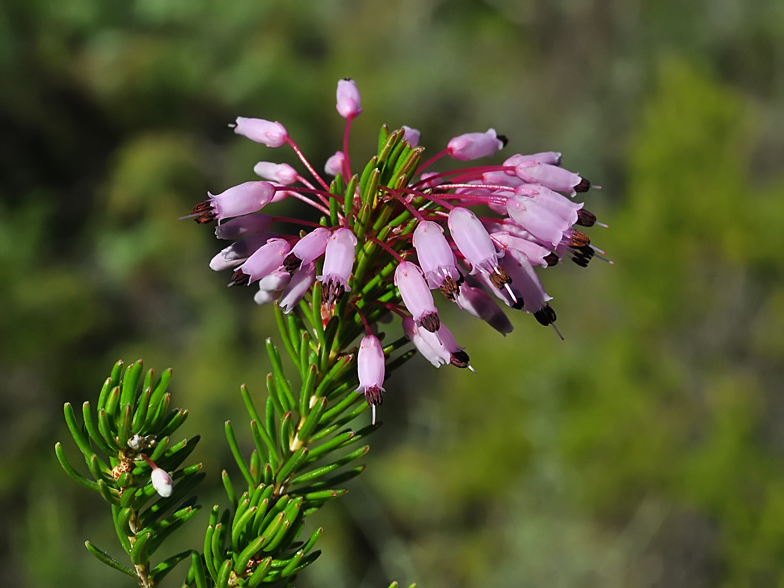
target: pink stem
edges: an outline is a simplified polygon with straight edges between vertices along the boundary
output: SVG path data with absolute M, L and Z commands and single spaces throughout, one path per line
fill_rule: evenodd
M 315 170 L 296 144 L 289 136 L 286 140 L 289 145 L 290 145 L 297 155 L 302 162 L 311 174 L 326 191 L 329 191 L 329 187 L 327 184 Z

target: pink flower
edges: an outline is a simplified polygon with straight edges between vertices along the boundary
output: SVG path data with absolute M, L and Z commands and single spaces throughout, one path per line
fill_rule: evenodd
M 586 192 L 590 187 L 590 182 L 577 174 L 556 166 L 551 165 L 534 161 L 525 161 L 518 164 L 515 169 L 516 175 L 525 182 L 539 184 L 556 191 L 568 193 L 570 196 L 574 196 L 577 192 Z
M 282 269 L 278 269 L 263 277 L 259 281 L 259 290 L 254 296 L 254 301 L 259 305 L 271 303 L 279 298 L 288 285 L 291 278 L 289 273 Z
M 506 145 L 507 141 L 506 137 L 496 135 L 495 129 L 490 129 L 484 133 L 468 133 L 455 137 L 449 141 L 447 149 L 449 155 L 455 159 L 466 161 L 491 156 Z
M 531 198 L 516 197 L 511 199 L 507 203 L 507 210 L 510 217 L 524 229 L 545 245 L 550 245 L 554 248 L 561 242 L 564 233 L 571 224 Z
M 547 268 L 549 264 L 546 258 L 551 254 L 551 250 L 544 247 L 530 240 L 511 235 L 504 232 L 497 232 L 490 234 L 494 241 L 499 244 L 502 250 L 514 249 L 524 254 L 531 264 Z
M 262 233 L 269 229 L 273 221 L 271 216 L 263 213 L 256 213 L 243 216 L 232 219 L 221 224 L 216 225 L 215 234 L 218 239 L 231 240 L 239 239 L 253 234 Z
M 284 261 L 284 266 L 286 270 L 292 273 L 298 269 L 301 265 L 306 265 L 313 262 L 324 254 L 331 234 L 327 228 L 319 227 L 307 234 L 296 243 Z
M 373 335 L 369 334 L 362 339 L 357 356 L 357 365 L 359 385 L 356 391 L 364 394 L 367 402 L 372 407 L 372 424 L 375 424 L 376 406 L 381 404 L 383 399 L 382 394 L 384 390 L 383 385 L 385 374 L 385 357 L 379 339 Z
M 531 198 L 558 216 L 570 225 L 575 224 L 579 219 L 579 215 L 578 211 L 583 208 L 583 203 L 577 203 L 548 188 L 541 186 L 524 184 L 515 189 L 515 193 L 522 198 Z
M 240 265 L 271 238 L 276 237 L 277 233 L 260 233 L 240 240 L 225 248 L 211 259 L 209 266 L 215 271 L 220 271 Z
M 363 110 L 360 106 L 361 98 L 354 79 L 346 78 L 338 81 L 337 90 L 337 110 L 341 116 L 348 119 L 353 118 L 360 114 Z
M 504 335 L 513 332 L 513 326 L 501 308 L 480 288 L 471 286 L 467 284 L 462 284 L 457 298 L 457 302 L 460 307 L 476 317 L 482 319 L 499 332 Z
M 421 325 L 427 330 L 431 332 L 437 331 L 440 325 L 439 313 L 434 304 L 432 295 L 419 267 L 410 262 L 401 261 L 396 269 L 394 277 L 394 283 L 398 288 L 404 304 L 413 317 L 417 325 Z
M 259 211 L 272 200 L 275 194 L 275 187 L 268 182 L 261 181 L 247 182 L 230 188 L 219 194 L 215 195 L 208 193 L 210 198 L 196 205 L 192 212 L 197 223 L 202 224 L 215 220 L 221 221 L 227 218 L 241 216 Z
M 448 224 L 453 239 L 458 248 L 465 258 L 472 266 L 471 274 L 473 275 L 480 271 L 487 275 L 498 290 L 502 289 L 510 282 L 509 278 L 499 266 L 498 261 L 500 256 L 497 251 L 488 232 L 473 212 L 465 208 L 457 207 L 449 211 Z
M 269 239 L 269 241 L 250 256 L 235 272 L 229 285 L 246 285 L 259 280 L 265 276 L 280 268 L 286 255 L 290 249 L 288 242 L 282 239 Z
M 516 166 L 524 162 L 537 162 L 551 165 L 560 166 L 562 161 L 562 154 L 559 152 L 542 152 L 528 155 L 516 154 L 507 159 L 503 164 L 505 166 Z
M 436 332 L 431 332 L 415 324 L 415 320 L 406 316 L 403 320 L 404 334 L 415 346 L 420 353 L 437 368 L 448 363 L 460 368 L 469 368 L 474 371 L 470 366 L 468 354 L 457 343 L 449 329 L 442 323 Z
M 335 154 L 328 158 L 324 168 L 326 173 L 332 176 L 336 176 L 341 174 L 343 170 L 344 156 L 342 151 L 337 151 Z
M 404 139 L 409 143 L 412 148 L 418 146 L 421 136 L 421 134 L 419 130 L 403 125 L 402 127 L 404 131 Z
M 456 261 L 452 250 L 443 234 L 443 229 L 437 223 L 430 221 L 422 221 L 418 225 L 413 235 L 413 244 L 417 252 L 418 259 L 430 288 L 440 288 L 443 294 L 451 300 L 455 297 L 461 276 L 456 266 Z
M 523 309 L 534 315 L 538 322 L 545 326 L 555 322 L 556 316 L 549 303 L 552 298 L 545 291 L 540 279 L 524 255 L 514 250 L 510 250 L 510 255 L 504 259 L 504 267 L 512 278 L 514 286 L 519 289 L 522 295 Z
M 356 236 L 350 229 L 340 228 L 331 235 L 326 246 L 322 275 L 316 278 L 324 284 L 323 296 L 329 304 L 342 298 L 343 293 L 350 290 L 348 283 L 353 267 L 357 242 Z
M 277 122 L 273 122 L 262 119 L 253 118 L 237 117 L 234 129 L 235 133 L 242 135 L 256 142 L 261 143 L 274 148 L 282 146 L 288 138 L 287 131 L 284 126 Z
M 290 313 L 307 293 L 315 281 L 316 268 L 314 263 L 304 264 L 293 273 L 287 286 L 280 299 L 280 308 L 286 314 Z
M 285 163 L 278 164 L 271 162 L 262 162 L 257 163 L 253 169 L 254 173 L 267 180 L 276 182 L 282 185 L 290 185 L 297 181 L 298 175 L 297 171 L 291 166 Z

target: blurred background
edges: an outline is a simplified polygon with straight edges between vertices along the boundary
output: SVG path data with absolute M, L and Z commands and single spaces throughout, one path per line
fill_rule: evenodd
M 238 389 L 244 381 L 261 399 L 268 366 L 262 341 L 275 332 L 271 308 L 254 306 L 251 290 L 225 287 L 229 276 L 209 271 L 207 262 L 220 248 L 210 229 L 176 219 L 211 192 L 251 179 L 256 160 L 294 161 L 287 149 L 273 151 L 232 134 L 226 125 L 239 115 L 280 120 L 318 168 L 340 146 L 343 121 L 333 108 L 336 79 L 356 78 L 366 112 L 353 125 L 352 159 L 370 156 L 381 124 L 416 126 L 432 154 L 455 135 L 494 127 L 512 139 L 506 153 L 559 150 L 567 166 L 604 187 L 585 194 L 586 206 L 611 226 L 589 233 L 617 264 L 561 265 L 543 274 L 566 341 L 521 313 L 512 315 L 516 330 L 505 339 L 480 322 L 445 313 L 459 341 L 466 343 L 478 375 L 446 367 L 438 371 L 418 357 L 391 378 L 365 475 L 350 483 L 350 493 L 312 518 L 325 529 L 322 559 L 297 581 L 303 588 L 381 587 L 393 579 L 426 587 L 763 587 L 784 585 L 784 145 L 784 3 L 777 0 L 496 0 L 310 1 L 124 0 L 4 0 L 0 5 L 0 501 L 0 585 L 21 587 L 132 586 L 85 551 L 85 538 L 119 555 L 104 501 L 68 479 L 55 462 L 53 443 L 67 438 L 61 404 L 94 400 L 114 361 L 143 358 L 149 368 L 174 368 L 174 404 L 191 409 L 184 433 L 203 435 L 193 459 L 203 461 L 210 480 L 200 492 L 202 505 L 227 504 L 218 483 L 222 467 L 235 474 L 221 428 L 231 418 L 250 442 Z M 180 533 L 180 546 L 198 546 L 208 517 L 204 511 Z M 180 585 L 184 568 L 164 584 Z

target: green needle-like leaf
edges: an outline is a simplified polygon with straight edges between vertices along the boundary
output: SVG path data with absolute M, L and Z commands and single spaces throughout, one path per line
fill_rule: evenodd
M 229 476 L 226 470 L 223 470 L 221 475 L 223 484 L 229 500 L 235 509 L 236 510 L 238 506 L 238 502 L 234 488 Z
M 151 578 L 155 584 L 159 583 L 169 572 L 173 570 L 176 565 L 185 559 L 191 557 L 193 550 L 189 550 L 179 553 L 165 560 L 154 567 L 150 573 Z
M 142 565 L 146 563 L 147 559 L 147 552 L 146 547 L 152 537 L 152 533 L 148 532 L 140 535 L 137 535 L 131 551 L 131 560 L 134 565 Z
M 89 552 L 93 554 L 98 559 L 105 564 L 136 579 L 137 575 L 134 571 L 124 565 L 102 550 L 93 545 L 90 541 L 85 541 L 85 545 Z
M 236 436 L 230 421 L 226 421 L 225 426 L 225 430 L 228 442 L 233 456 L 242 474 L 249 486 L 254 486 L 254 482 L 247 465 L 243 457 L 237 441 Z
M 258 563 L 255 569 L 248 580 L 248 588 L 255 588 L 261 584 L 271 567 L 272 557 L 268 557 Z
M 55 451 L 59 462 L 64 471 L 72 478 L 89 489 L 97 491 L 99 490 L 97 483 L 79 474 L 68 462 L 61 445 L 58 441 L 55 445 Z
M 138 360 L 126 368 L 125 375 L 122 384 L 120 402 L 121 407 L 135 404 L 136 393 L 141 376 L 143 372 L 143 364 L 142 360 Z
M 194 581 L 196 585 L 196 588 L 209 588 L 202 563 L 202 558 L 198 553 L 194 551 L 191 556 L 191 568 L 194 573 Z

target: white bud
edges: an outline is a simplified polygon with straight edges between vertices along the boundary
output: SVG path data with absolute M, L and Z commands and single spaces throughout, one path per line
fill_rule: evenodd
M 165 498 L 171 496 L 173 489 L 173 483 L 171 478 L 167 472 L 160 468 L 155 468 L 152 472 L 151 477 L 152 485 L 159 495 Z

